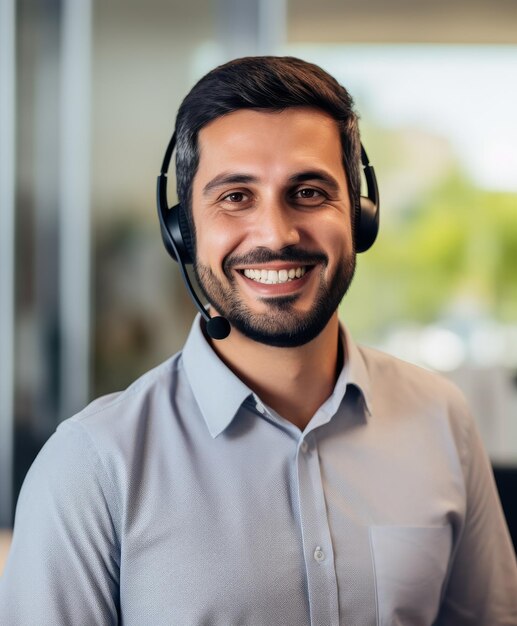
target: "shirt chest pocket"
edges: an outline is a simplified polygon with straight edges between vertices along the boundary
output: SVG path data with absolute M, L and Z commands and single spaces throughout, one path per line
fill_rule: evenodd
M 441 592 L 447 571 L 452 541 L 450 526 L 374 526 L 369 529 L 373 557 L 377 595 L 378 626 L 430 626 L 436 618 L 439 608 Z

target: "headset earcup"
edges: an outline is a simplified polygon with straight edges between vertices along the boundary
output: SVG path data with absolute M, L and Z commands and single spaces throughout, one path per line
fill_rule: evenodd
M 192 241 L 188 221 L 181 205 L 177 204 L 169 209 L 167 201 L 167 175 L 161 172 L 157 179 L 157 209 L 163 243 L 170 256 L 175 260 L 184 264 L 191 263 L 194 257 Z
M 178 220 L 179 228 L 184 246 L 187 253 L 185 260 L 186 263 L 192 263 L 195 257 L 194 246 L 194 240 L 187 215 L 182 205 L 177 205 Z
M 179 204 L 172 207 L 163 214 L 167 231 L 166 235 L 168 235 L 174 244 L 173 246 L 167 245 L 166 237 L 162 234 L 167 250 L 172 247 L 181 257 L 184 264 L 189 264 L 193 262 L 192 239 L 188 225 L 188 221 L 182 207 Z M 177 261 L 176 254 L 174 253 L 170 255 Z
M 357 200 L 354 204 L 354 213 L 352 225 L 353 227 L 353 237 L 354 245 L 357 251 L 358 238 L 359 226 L 361 218 L 361 209 L 360 204 Z
M 379 229 L 379 213 L 374 203 L 367 197 L 361 195 L 360 201 L 356 206 L 356 211 L 354 227 L 354 232 L 356 252 L 359 253 L 367 251 L 372 246 L 376 239 Z

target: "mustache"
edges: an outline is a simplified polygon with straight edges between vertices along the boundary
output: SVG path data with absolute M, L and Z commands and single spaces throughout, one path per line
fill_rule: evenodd
M 293 247 L 276 251 L 266 248 L 259 248 L 250 251 L 242 255 L 230 255 L 225 258 L 223 262 L 223 270 L 229 278 L 231 269 L 236 266 L 240 266 L 255 265 L 276 262 L 298 262 L 304 265 L 314 265 L 321 263 L 326 266 L 328 263 L 328 259 L 327 255 L 321 252 L 316 252 L 297 247 Z

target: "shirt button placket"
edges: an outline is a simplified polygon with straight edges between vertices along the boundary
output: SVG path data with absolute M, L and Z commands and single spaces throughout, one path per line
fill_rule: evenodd
M 339 624 L 339 614 L 337 594 L 337 583 L 334 569 L 330 535 L 317 448 L 313 435 L 308 434 L 306 438 L 298 443 L 297 463 L 299 507 L 308 586 L 311 623 L 315 625 L 326 624 L 333 626 Z

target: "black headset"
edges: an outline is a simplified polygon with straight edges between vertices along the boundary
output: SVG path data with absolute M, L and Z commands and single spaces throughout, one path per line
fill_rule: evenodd
M 167 199 L 167 176 L 172 156 L 176 143 L 176 136 L 174 132 L 167 147 L 157 181 L 157 206 L 162 240 L 169 255 L 178 262 L 185 285 L 195 305 L 205 320 L 208 334 L 214 339 L 224 339 L 229 335 L 231 328 L 227 319 L 222 317 L 211 318 L 195 292 L 186 269 L 186 264 L 192 264 L 194 260 L 194 252 L 193 237 L 185 210 L 179 203 L 170 208 Z M 365 150 L 361 143 L 361 160 L 367 187 L 367 196 L 360 196 L 359 201 L 355 201 L 354 214 L 354 240 L 356 252 L 365 252 L 372 246 L 376 239 L 379 228 L 379 198 L 378 187 L 374 169 L 370 164 Z

